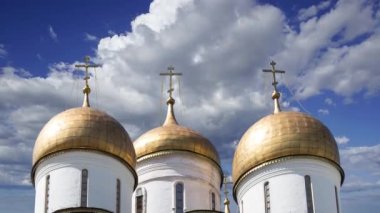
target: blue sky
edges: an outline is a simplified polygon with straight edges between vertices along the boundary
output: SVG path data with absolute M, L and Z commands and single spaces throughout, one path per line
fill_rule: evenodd
M 211 140 L 219 151 L 225 171 L 230 172 L 231 162 L 236 144 L 244 132 L 257 120 L 272 112 L 271 91 L 271 76 L 262 73 L 260 69 L 269 68 L 270 60 L 276 60 L 278 69 L 286 70 L 286 74 L 278 77 L 282 94 L 281 104 L 284 110 L 294 110 L 306 112 L 319 119 L 329 127 L 339 144 L 342 165 L 346 173 L 346 179 L 342 189 L 342 208 L 345 213 L 364 212 L 376 212 L 380 206 L 380 134 L 378 130 L 380 100 L 378 94 L 380 87 L 380 78 L 378 61 L 380 50 L 380 13 L 378 0 L 307 1 L 197 0 L 167 0 L 143 1 L 139 0 L 119 1 L 92 0 L 20 1 L 2 0 L 0 7 L 0 208 L 6 212 L 33 212 L 34 192 L 29 180 L 33 145 L 40 129 L 55 114 L 69 108 L 81 105 L 82 74 L 74 70 L 74 65 L 82 60 L 85 55 L 91 56 L 93 62 L 103 64 L 93 74 L 90 82 L 92 89 L 91 100 L 92 106 L 106 111 L 122 123 L 133 139 L 163 122 L 165 110 L 164 100 L 166 95 L 161 92 L 164 81 L 158 74 L 171 65 L 184 74 L 176 84 L 176 114 L 179 122 L 200 132 Z M 23 203 L 15 208 L 8 203 Z

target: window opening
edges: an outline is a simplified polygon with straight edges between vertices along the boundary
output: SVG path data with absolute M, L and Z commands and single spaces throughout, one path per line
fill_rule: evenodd
M 140 188 L 138 189 L 137 189 L 135 198 L 136 200 L 136 213 L 143 213 L 143 196 L 142 189 Z
M 116 184 L 116 213 L 120 213 L 120 193 L 121 195 L 120 188 L 121 186 L 120 181 L 121 180 L 117 179 Z
M 45 213 L 49 212 L 48 211 L 49 202 L 49 198 L 50 194 L 49 195 L 50 183 L 50 175 L 47 175 L 46 178 L 45 193 Z
M 270 205 L 270 195 L 269 182 L 265 182 L 264 185 L 264 193 L 265 209 L 265 213 L 269 213 L 271 212 Z
M 183 183 L 177 183 L 175 186 L 175 193 L 176 209 L 176 213 L 184 213 L 184 209 L 183 211 L 184 205 L 184 187 Z
M 87 169 L 83 169 L 82 171 L 81 182 L 81 199 L 80 204 L 81 202 L 81 207 L 87 207 L 87 201 L 88 185 L 88 171 Z
M 212 192 L 211 194 L 211 198 L 212 210 L 215 210 L 216 206 L 215 195 L 216 194 Z
M 307 212 L 310 213 L 314 213 L 313 198 L 311 184 L 311 179 L 309 175 L 305 175 L 307 176 L 304 176 L 305 180 L 306 198 L 307 206 Z

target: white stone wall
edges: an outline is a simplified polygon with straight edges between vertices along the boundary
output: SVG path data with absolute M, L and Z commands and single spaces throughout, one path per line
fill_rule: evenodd
M 269 183 L 270 199 L 271 213 L 308 213 L 307 208 L 305 182 L 304 175 L 309 175 L 311 180 L 314 208 L 314 213 L 337 213 L 335 193 L 335 185 L 340 192 L 341 175 L 338 170 L 334 166 L 327 162 L 313 158 L 304 158 L 298 157 L 296 158 L 288 159 L 272 164 L 263 167 L 249 174 L 239 183 L 236 194 L 240 210 L 240 213 L 265 213 L 264 188 L 264 183 L 268 181 Z
M 86 151 L 68 151 L 68 152 L 57 155 L 47 159 L 40 164 L 36 170 L 35 181 L 36 196 L 35 199 L 35 213 L 43 213 L 45 208 L 45 198 L 46 176 L 50 174 L 49 199 L 48 212 L 53 212 L 60 209 L 75 207 L 80 207 L 81 183 L 82 169 L 88 169 L 88 195 L 87 206 L 90 207 L 100 208 L 115 212 L 116 208 L 116 180 L 119 179 L 121 183 L 121 212 L 131 212 L 131 198 L 135 181 L 133 176 L 129 169 L 123 164 L 117 160 L 109 156 L 94 152 Z
M 173 154 L 162 155 L 143 160 L 137 163 L 136 169 L 139 179 L 139 183 L 138 188 L 143 188 L 144 198 L 144 213 L 166 213 L 175 212 L 175 184 L 181 181 L 184 185 L 184 207 L 185 211 L 200 209 L 206 209 L 211 210 L 211 192 L 215 192 L 216 210 L 220 210 L 220 189 L 221 179 L 220 172 L 216 164 L 210 160 L 196 154 L 184 152 L 177 152 Z M 132 203 L 132 212 L 135 212 L 135 196 L 133 196 Z

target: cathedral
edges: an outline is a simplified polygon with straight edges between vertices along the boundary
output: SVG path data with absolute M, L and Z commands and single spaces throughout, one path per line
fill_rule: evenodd
M 174 111 L 175 100 L 173 96 L 172 76 L 182 74 L 174 72 L 174 68 L 169 67 L 167 73 L 160 73 L 169 77 L 170 86 L 168 92 L 166 120 L 160 126 L 146 132 L 132 142 L 127 132 L 119 122 L 105 112 L 90 107 L 89 97 L 90 93 L 88 68 L 97 67 L 87 59 L 84 64 L 76 66 L 85 68 L 85 76 L 84 99 L 82 107 L 69 109 L 56 115 L 48 121 L 38 135 L 33 151 L 31 178 L 35 189 L 35 213 L 179 213 L 230 213 L 228 196 L 222 202 L 221 193 L 227 194 L 225 187 L 226 181 L 222 170 L 218 152 L 210 141 L 199 133 L 182 125 L 177 121 Z M 262 71 L 273 74 L 273 95 L 274 109 L 273 113 L 262 118 L 251 126 L 241 138 L 234 154 L 232 167 L 233 197 L 238 206 L 238 213 L 340 213 L 340 188 L 344 180 L 344 172 L 340 165 L 340 159 L 336 141 L 327 127 L 316 119 L 306 113 L 281 111 L 279 100 L 280 94 L 277 88 L 276 73 L 284 72 L 275 69 L 275 63 L 271 62 L 272 69 Z

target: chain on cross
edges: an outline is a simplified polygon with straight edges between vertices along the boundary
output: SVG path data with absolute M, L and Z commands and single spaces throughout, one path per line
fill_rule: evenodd
M 85 106 L 89 107 L 89 100 L 88 96 L 91 91 L 90 87 L 89 86 L 88 81 L 90 78 L 88 68 L 92 68 L 101 67 L 100 65 L 96 64 L 90 64 L 90 57 L 88 56 L 86 56 L 84 60 L 85 63 L 83 64 L 78 64 L 74 66 L 77 68 L 85 68 L 85 76 L 84 78 L 85 82 L 85 86 L 83 90 L 84 95 L 85 93 L 85 97 L 84 101 L 83 106 Z
M 166 73 L 160 73 L 161 76 L 169 76 L 169 88 L 167 92 L 169 93 L 169 99 L 172 99 L 172 94 L 174 90 L 173 85 L 173 79 L 172 81 L 173 76 L 178 75 L 176 76 L 180 76 L 183 74 L 181 73 L 176 73 L 174 72 L 174 68 L 173 66 L 169 66 L 168 68 L 168 72 Z
M 280 70 L 276 70 L 275 67 L 276 64 L 273 60 L 270 64 L 272 67 L 272 69 L 264 69 L 263 72 L 268 72 L 272 73 L 273 77 L 273 81 L 272 84 L 274 88 L 274 91 L 272 95 L 272 99 L 274 100 L 274 113 L 277 113 L 281 111 L 281 108 L 279 102 L 280 97 L 280 93 L 278 92 L 277 87 L 278 82 L 276 80 L 276 73 L 285 73 L 285 71 Z
M 273 60 L 270 64 L 272 67 L 272 69 L 263 69 L 263 72 L 269 72 L 273 74 L 273 80 L 272 84 L 274 87 L 275 92 L 279 92 L 277 90 L 277 86 L 278 82 L 276 80 L 276 73 L 285 73 L 285 71 L 280 70 L 276 70 L 275 67 L 276 64 Z

